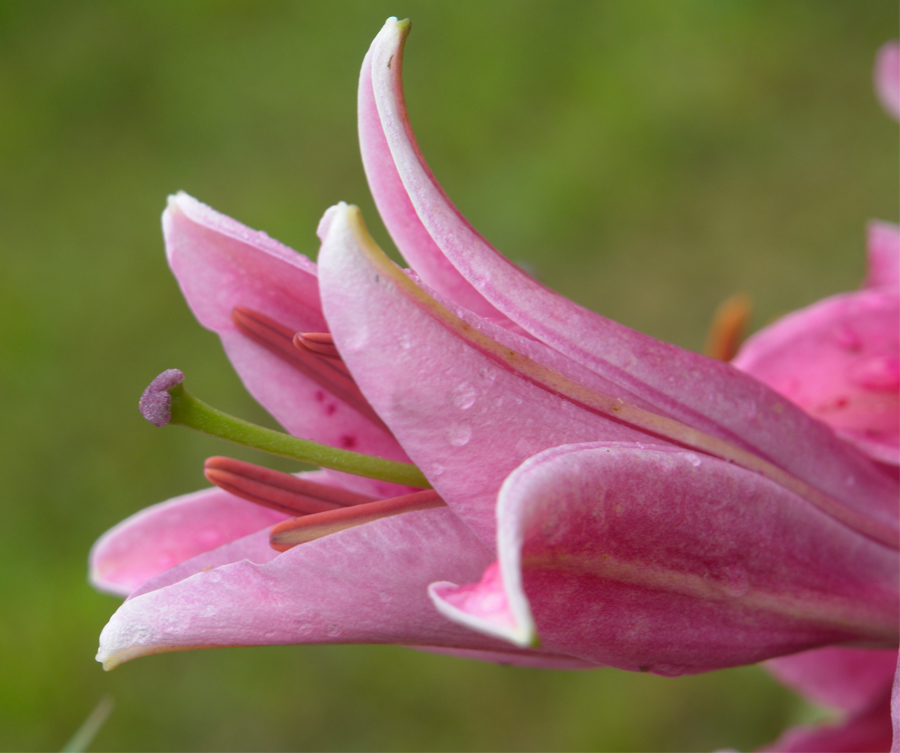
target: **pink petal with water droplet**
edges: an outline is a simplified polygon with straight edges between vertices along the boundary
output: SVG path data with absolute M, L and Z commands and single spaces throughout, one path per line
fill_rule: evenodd
M 445 195 L 427 166 L 412 133 L 403 98 L 400 66 L 407 27 L 390 20 L 370 47 L 370 72 L 375 106 L 384 144 L 378 143 L 381 164 L 391 162 L 403 186 L 392 180 L 391 192 L 404 191 L 402 222 L 419 222 L 451 265 L 483 298 L 521 329 L 568 359 L 653 406 L 654 411 L 750 451 L 774 463 L 849 507 L 865 509 L 896 526 L 895 492 L 868 463 L 862 462 L 832 433 L 750 377 L 737 373 L 730 366 L 643 335 L 586 309 L 543 286 L 508 261 L 467 223 Z M 363 123 L 364 135 L 374 129 L 372 110 Z M 794 452 L 795 444 L 817 447 L 816 452 Z M 846 479 L 853 478 L 855 487 L 850 494 Z M 409 204 L 418 220 L 410 218 Z
M 176 574 L 166 573 L 148 584 L 120 607 L 102 633 L 99 658 L 108 669 L 136 657 L 161 652 L 234 645 L 255 645 L 320 643 L 403 643 L 496 661 L 566 667 L 589 666 L 574 658 L 518 652 L 496 639 L 487 638 L 448 621 L 435 611 L 426 594 L 427 584 L 442 578 L 472 578 L 490 563 L 490 554 L 463 524 L 446 509 L 434 509 L 383 519 L 299 546 L 262 563 L 239 558 L 226 547 L 182 564 Z M 264 531 L 236 543 L 247 553 L 267 544 Z
M 321 387 L 316 382 L 240 332 L 232 319 L 232 310 L 238 306 L 258 311 L 294 331 L 326 332 L 328 328 L 321 311 L 316 267 L 311 261 L 282 244 L 215 211 L 183 193 L 172 197 L 162 219 L 169 262 L 188 303 L 202 325 L 218 333 L 231 361 L 250 393 L 292 434 L 333 446 L 405 462 L 406 455 L 389 433 Z M 405 487 L 334 473 L 330 474 L 352 489 L 375 496 L 392 496 L 404 493 Z
M 593 443 L 554 448 L 526 461 L 504 483 L 498 500 L 500 577 L 490 568 L 482 579 L 454 590 L 448 583 L 431 589 L 441 613 L 470 627 L 526 647 L 539 637 L 541 649 L 625 669 L 680 674 L 748 663 L 770 656 L 833 643 L 864 641 L 890 645 L 896 642 L 900 583 L 895 552 L 840 525 L 799 498 L 758 475 L 719 460 L 669 448 Z
M 345 360 L 367 398 L 441 496 L 490 547 L 495 543 L 495 498 L 506 475 L 527 458 L 548 447 L 602 436 L 621 441 L 645 439 L 645 434 L 605 416 L 598 415 L 535 384 L 474 347 L 405 295 L 367 259 L 350 223 L 356 209 L 344 206 L 334 215 L 320 253 L 320 285 L 331 332 Z M 510 351 L 525 352 L 536 361 L 548 355 L 544 346 L 503 331 L 504 343 L 511 343 Z M 471 320 L 475 323 L 456 322 L 461 327 L 477 327 L 500 338 L 501 332 L 482 320 Z M 567 360 L 552 353 L 547 363 Z

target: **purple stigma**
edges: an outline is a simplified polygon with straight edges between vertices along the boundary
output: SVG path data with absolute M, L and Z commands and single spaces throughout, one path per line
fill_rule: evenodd
M 168 369 L 157 376 L 144 391 L 139 402 L 139 406 L 141 413 L 146 420 L 158 427 L 164 427 L 171 420 L 171 397 L 168 390 L 184 381 L 184 373 L 177 369 Z

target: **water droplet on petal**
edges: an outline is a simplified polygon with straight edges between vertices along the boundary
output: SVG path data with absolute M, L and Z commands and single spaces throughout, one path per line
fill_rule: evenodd
M 142 627 L 134 630 L 131 635 L 132 642 L 138 645 L 146 644 L 149 640 L 151 636 L 150 630 Z
M 441 465 L 436 463 L 431 466 L 430 476 L 435 478 L 441 476 L 445 472 L 445 468 Z
M 392 601 L 392 596 L 388 592 L 384 591 L 380 591 L 378 595 L 379 595 L 379 600 L 383 603 L 388 603 Z
M 462 382 L 454 387 L 450 393 L 450 400 L 453 405 L 462 410 L 469 409 L 476 402 L 477 392 L 474 386 L 468 382 Z
M 489 384 L 493 384 L 496 380 L 497 376 L 497 373 L 495 369 L 490 367 L 484 366 L 479 369 L 479 376 L 483 379 Z
M 471 437 L 472 431 L 471 427 L 466 424 L 458 423 L 450 425 L 447 431 L 447 438 L 450 444 L 455 447 L 463 447 L 468 443 Z
M 695 467 L 699 467 L 702 461 L 696 454 L 692 453 L 688 453 L 684 456 L 687 461 L 691 465 Z
M 329 637 L 333 637 L 335 638 L 340 636 L 342 632 L 341 628 L 336 624 L 327 624 L 326 633 Z

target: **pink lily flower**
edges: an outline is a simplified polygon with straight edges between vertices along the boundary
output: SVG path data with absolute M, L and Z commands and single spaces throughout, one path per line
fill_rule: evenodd
M 100 658 L 108 668 L 144 654 L 213 646 L 321 642 L 401 643 L 488 660 L 566 668 L 606 666 L 671 675 L 722 668 L 830 645 L 897 646 L 899 595 L 897 479 L 784 397 L 734 367 L 667 345 L 585 310 L 540 285 L 504 258 L 466 223 L 434 180 L 412 136 L 401 90 L 402 49 L 409 25 L 390 19 L 363 62 L 359 94 L 360 140 L 369 183 L 385 225 L 415 272 L 404 272 L 387 260 L 368 235 L 355 207 L 333 206 L 321 221 L 319 266 L 181 194 L 171 200 L 163 220 L 169 262 L 199 322 L 217 332 L 249 391 L 294 435 L 417 465 L 434 489 L 427 509 L 393 506 L 389 517 L 357 514 L 368 502 L 345 499 L 338 531 L 301 543 L 289 512 L 261 510 L 219 489 L 182 497 L 139 513 L 101 538 L 91 558 L 95 584 L 130 596 L 101 634 Z M 305 476 L 328 501 L 346 493 L 391 500 L 415 497 L 408 488 L 326 472 Z M 263 471 L 246 474 L 226 465 L 242 483 L 274 484 Z M 150 387 L 149 403 L 174 384 L 171 374 Z M 299 498 L 291 481 L 279 479 L 287 498 Z
M 898 301 L 900 290 L 900 228 L 886 222 L 872 222 L 868 229 L 867 247 L 868 267 L 862 290 L 838 295 L 786 316 L 749 339 L 732 363 L 772 387 L 832 427 L 847 440 L 874 459 L 896 469 L 900 455 L 900 352 Z M 898 651 L 830 647 L 767 661 L 767 666 L 774 676 L 812 701 L 842 712 L 842 724 L 788 730 L 773 746 L 773 750 L 793 751 L 888 750 L 892 742 L 891 695 L 897 692 Z M 900 45 L 891 42 L 880 50 L 875 67 L 875 89 L 886 109 L 895 119 L 900 118 Z

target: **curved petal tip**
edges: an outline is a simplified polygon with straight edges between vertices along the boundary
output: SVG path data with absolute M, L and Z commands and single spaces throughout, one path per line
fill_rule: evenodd
M 495 562 L 486 569 L 480 582 L 459 586 L 445 581 L 429 585 L 429 595 L 438 611 L 449 619 L 483 634 L 502 639 L 524 648 L 538 648 L 540 643 L 535 624 L 525 599 L 521 599 L 518 610 L 508 596 L 508 592 L 503 583 L 499 563 Z

